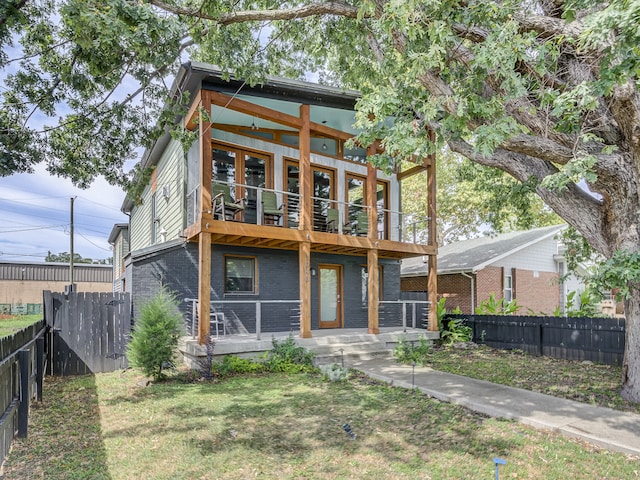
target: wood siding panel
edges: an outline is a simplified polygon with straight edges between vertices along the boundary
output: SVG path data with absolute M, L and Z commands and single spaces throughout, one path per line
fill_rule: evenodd
M 157 198 L 157 215 L 160 220 L 158 229 L 166 230 L 165 241 L 176 239 L 182 232 L 185 217 L 184 206 L 184 154 L 178 141 L 172 140 L 163 154 L 156 168 Z M 149 185 L 143 193 L 141 204 L 134 207 L 131 213 L 131 221 L 130 242 L 132 250 L 138 250 L 152 245 L 152 190 Z M 166 200 L 162 194 L 165 186 L 169 187 L 169 196 Z M 159 237 L 156 243 L 161 243 Z

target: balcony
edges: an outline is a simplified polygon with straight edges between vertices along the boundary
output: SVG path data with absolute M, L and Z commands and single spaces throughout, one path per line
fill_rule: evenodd
M 212 234 L 212 242 L 272 248 L 297 249 L 299 242 L 311 241 L 313 251 L 359 255 L 366 254 L 366 249 L 377 248 L 381 256 L 395 258 L 436 253 L 429 239 L 429 217 L 383 209 L 377 210 L 377 222 L 370 222 L 370 207 L 357 203 L 351 203 L 311 196 L 311 224 L 308 230 L 301 230 L 301 198 L 299 194 L 235 183 L 212 182 L 212 210 L 206 210 L 202 216 L 202 230 Z M 198 200 L 199 196 L 198 187 L 189 193 L 187 200 L 188 223 L 197 225 Z M 197 232 L 190 227 L 187 231 L 187 237 L 194 236 Z

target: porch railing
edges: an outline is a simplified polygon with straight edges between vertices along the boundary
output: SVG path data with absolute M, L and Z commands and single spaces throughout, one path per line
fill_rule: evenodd
M 400 311 L 396 313 L 396 311 L 379 313 L 379 317 L 384 317 L 390 315 L 395 315 L 399 314 L 401 318 L 403 332 L 406 332 L 408 319 L 407 317 L 407 313 L 411 313 L 411 328 L 428 328 L 428 318 L 431 302 L 427 301 L 411 300 L 397 300 L 393 301 L 380 301 L 379 304 L 383 309 L 386 306 L 396 306 Z M 379 319 L 379 326 L 387 326 L 380 323 L 385 323 Z
M 377 238 L 408 243 L 429 244 L 429 229 L 430 217 L 379 208 L 377 225 L 369 225 L 367 213 L 370 208 L 359 203 L 352 203 L 318 197 L 311 197 L 313 230 L 323 232 L 361 236 L 367 236 L 369 231 L 374 230 Z M 233 220 L 256 225 L 267 225 L 298 229 L 300 221 L 300 194 L 242 184 L 219 182 L 214 183 L 228 186 L 234 201 L 243 202 L 244 210 Z M 197 198 L 198 188 L 188 193 L 187 203 L 188 213 L 188 223 L 195 221 L 195 213 L 198 207 Z M 275 194 L 276 206 L 282 214 L 268 214 L 263 207 L 263 197 L 266 191 Z M 216 219 L 225 220 L 227 216 L 215 213 L 216 205 L 212 205 Z M 237 192 L 244 192 L 241 198 L 237 196 Z
M 273 331 L 282 331 L 283 327 L 291 329 L 294 325 L 299 329 L 299 312 L 300 300 L 210 300 L 210 335 L 212 324 L 218 333 L 217 337 L 219 338 L 219 332 L 238 334 L 250 334 L 250 327 L 255 326 L 254 330 L 256 339 L 260 341 L 263 331 L 262 325 L 263 313 L 263 304 L 269 305 L 269 313 L 271 318 L 278 317 L 278 329 Z M 191 304 L 191 315 L 189 327 L 190 333 L 193 338 L 197 336 L 199 321 L 197 313 L 198 299 L 190 298 L 185 298 L 184 301 Z M 241 310 L 232 308 L 233 306 L 250 305 L 254 304 L 253 313 L 251 308 Z M 250 312 L 255 314 L 255 323 L 253 326 L 248 318 Z M 294 308 L 277 308 L 287 305 L 294 305 Z

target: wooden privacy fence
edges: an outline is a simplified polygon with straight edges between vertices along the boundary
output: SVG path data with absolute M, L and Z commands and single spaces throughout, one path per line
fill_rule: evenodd
M 520 349 L 528 353 L 572 360 L 586 360 L 613 365 L 622 365 L 625 345 L 625 320 L 620 318 L 547 317 L 537 316 L 471 315 L 459 314 L 455 315 L 449 314 L 444 319 L 445 326 L 454 319 L 463 319 L 465 324 L 473 328 L 473 340 L 477 343 L 483 343 L 493 347 L 505 349 Z
M 118 369 L 126 368 L 127 364 L 125 353 L 131 330 L 131 302 L 129 293 L 97 293 L 75 292 L 67 294 L 44 291 L 44 315 L 46 323 L 50 328 L 50 336 L 51 346 L 48 372 L 54 375 L 71 375 L 114 371 Z
M 44 343 L 45 323 L 41 320 L 27 327 L 12 335 L 0 339 L 0 466 L 4 461 L 7 455 L 12 441 L 16 434 L 24 438 L 27 434 L 28 416 L 30 403 L 33 398 L 42 399 L 42 382 L 44 369 L 45 347 Z

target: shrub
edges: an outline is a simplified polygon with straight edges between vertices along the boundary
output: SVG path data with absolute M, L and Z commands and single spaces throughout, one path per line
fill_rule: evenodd
M 425 365 L 426 358 L 430 351 L 430 345 L 424 337 L 421 337 L 418 344 L 416 346 L 415 341 L 411 342 L 404 338 L 402 338 L 394 348 L 393 355 L 398 363 L 407 364 L 415 363 L 419 365 Z
M 296 345 L 293 336 L 289 335 L 287 339 L 283 341 L 279 341 L 274 338 L 272 342 L 273 346 L 272 350 L 267 354 L 265 366 L 268 371 L 273 372 L 295 373 L 312 371 L 314 369 L 313 364 L 314 353 L 309 351 L 303 347 Z
M 142 306 L 139 319 L 135 324 L 127 350 L 127 357 L 131 365 L 142 368 L 145 374 L 152 377 L 156 381 L 160 380 L 163 376 L 162 372 L 163 366 L 171 363 L 180 336 L 182 332 L 182 317 L 177 308 L 178 304 L 174 296 L 163 287 L 155 296 Z
M 472 340 L 473 332 L 472 328 L 464 323 L 464 319 L 454 319 L 450 321 L 445 329 L 441 331 L 440 338 L 442 344 L 449 345 L 462 342 L 468 342 Z
M 238 374 L 250 374 L 261 373 L 265 371 L 265 367 L 264 363 L 251 360 L 252 359 L 241 358 L 235 355 L 228 355 L 223 358 L 221 362 L 212 364 L 212 373 L 217 376 L 222 377 L 226 377 Z

